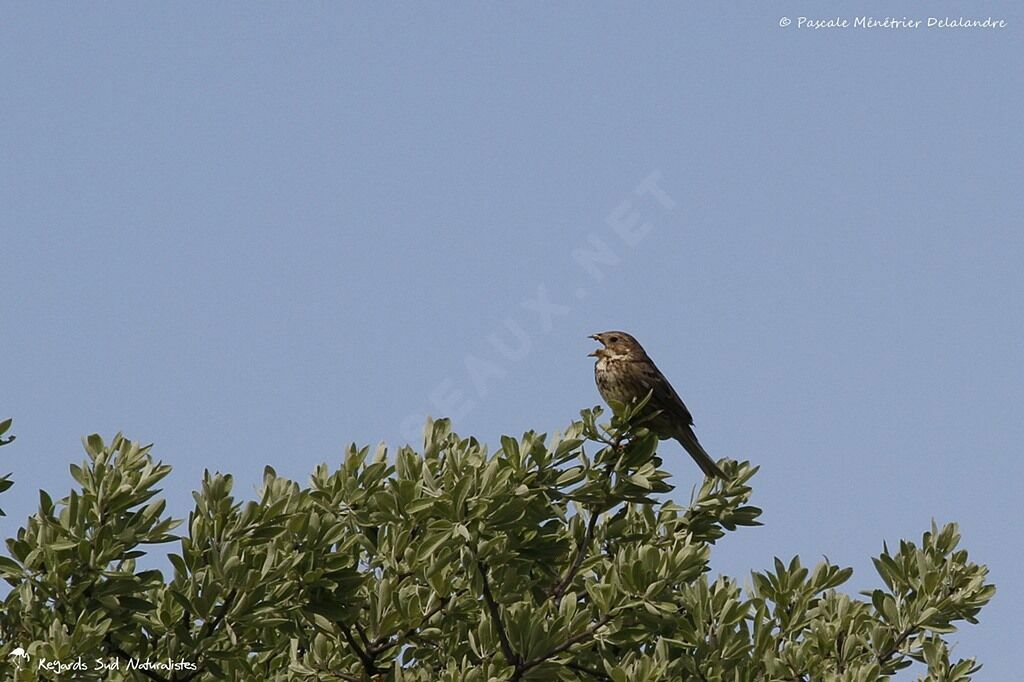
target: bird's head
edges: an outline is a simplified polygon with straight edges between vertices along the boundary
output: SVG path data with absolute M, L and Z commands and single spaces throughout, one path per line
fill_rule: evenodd
M 589 336 L 603 346 L 588 355 L 598 358 L 623 359 L 641 359 L 646 356 L 644 349 L 630 334 L 619 331 L 606 331 Z

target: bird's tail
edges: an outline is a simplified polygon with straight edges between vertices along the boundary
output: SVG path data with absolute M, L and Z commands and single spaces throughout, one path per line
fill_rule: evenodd
M 718 477 L 724 480 L 726 476 L 700 444 L 695 434 L 691 428 L 687 426 L 679 430 L 675 437 L 676 439 L 690 455 L 698 465 L 706 476 Z

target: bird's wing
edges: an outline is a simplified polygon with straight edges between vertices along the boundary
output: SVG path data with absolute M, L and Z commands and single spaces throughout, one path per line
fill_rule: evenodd
M 693 425 L 692 416 L 685 405 L 672 386 L 652 361 L 648 360 L 636 363 L 639 371 L 635 374 L 642 377 L 644 388 L 643 392 L 652 391 L 652 398 L 649 407 L 655 406 L 664 411 L 667 415 L 688 425 Z

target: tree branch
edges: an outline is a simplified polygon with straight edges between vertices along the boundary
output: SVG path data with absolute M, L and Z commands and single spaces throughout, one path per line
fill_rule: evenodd
M 129 654 L 113 642 L 111 635 L 109 633 L 105 636 L 104 641 L 109 651 L 114 654 L 127 663 L 135 658 Z M 150 670 L 140 669 L 136 670 L 147 678 L 156 682 L 168 682 L 168 679 Z
M 361 625 L 357 620 L 354 624 L 356 630 L 365 649 L 368 653 L 372 645 L 367 637 L 365 629 Z
M 365 678 L 361 676 L 357 676 L 346 673 L 323 669 L 320 665 L 313 666 L 313 668 L 316 672 L 321 673 L 322 677 L 326 678 L 333 677 L 339 678 L 345 682 L 362 682 Z M 268 677 L 265 679 L 269 679 L 269 675 Z
M 232 589 L 225 597 L 217 613 L 213 619 L 206 621 L 200 631 L 198 640 L 201 641 L 212 637 L 223 621 L 232 606 L 237 594 L 237 590 Z M 195 670 L 182 677 L 180 682 L 189 682 L 200 674 L 204 669 L 204 662 L 199 659 Z
M 612 678 L 603 672 L 598 670 L 589 668 L 575 663 L 570 662 L 565 664 L 566 668 L 589 675 L 603 682 L 611 682 Z
M 367 652 L 375 656 L 398 644 L 401 639 L 410 637 L 415 634 L 420 627 L 425 624 L 435 615 L 443 609 L 450 601 L 452 597 L 446 597 L 441 599 L 437 605 L 424 614 L 419 625 L 409 628 L 403 632 L 385 636 L 380 636 L 367 645 Z
M 523 660 L 513 650 L 502 620 L 498 606 L 494 599 L 489 585 L 487 568 L 483 562 L 478 560 L 478 568 L 481 574 L 483 583 L 483 597 L 497 631 L 502 650 L 508 662 L 517 668 L 517 676 Z
M 904 642 L 918 630 L 920 626 L 916 625 L 912 625 L 901 633 L 890 648 L 884 652 L 878 655 L 877 660 L 880 665 L 884 665 L 891 657 L 897 653 Z
M 525 662 L 521 665 L 524 672 L 537 665 L 569 649 L 576 644 L 590 638 L 601 628 L 612 620 L 612 614 L 607 614 L 590 627 L 583 631 L 569 638 L 559 645 L 551 649 L 548 653 Z
M 376 673 L 385 672 L 376 666 L 374 657 L 367 653 L 359 644 L 353 635 L 350 627 L 344 623 L 339 621 L 338 624 L 344 637 L 362 663 L 365 670 L 368 675 L 372 675 Z
M 207 638 L 213 635 L 224 619 L 233 604 L 233 602 L 237 595 L 237 591 L 232 589 L 224 599 L 218 612 L 212 620 L 205 623 L 200 636 L 201 640 Z
M 588 522 L 583 540 L 578 547 L 573 560 L 562 578 L 551 591 L 551 598 L 556 602 L 561 598 L 569 584 L 571 584 L 583 561 L 587 551 L 593 539 L 599 514 L 596 509 L 591 510 L 591 515 Z

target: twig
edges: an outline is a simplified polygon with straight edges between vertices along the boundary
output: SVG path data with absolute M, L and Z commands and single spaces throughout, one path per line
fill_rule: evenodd
M 366 635 L 365 629 L 361 625 L 358 621 L 354 623 L 356 631 L 357 631 L 364 646 L 367 651 L 371 648 L 371 644 Z
M 583 540 L 577 548 L 574 559 L 559 582 L 555 586 L 551 592 L 551 596 L 554 601 L 558 601 L 563 595 L 567 587 L 571 583 L 583 562 L 586 553 L 593 540 L 597 521 L 599 514 L 596 509 L 591 510 L 591 515 L 588 522 Z
M 200 631 L 198 640 L 204 640 L 212 637 L 223 621 L 231 607 L 233 606 L 233 602 L 237 595 L 237 590 L 232 589 L 225 597 L 217 613 L 214 618 L 206 621 Z M 189 682 L 200 674 L 204 669 L 204 663 L 201 659 L 197 664 L 196 669 L 181 678 L 181 682 Z
M 498 634 L 500 644 L 503 652 L 508 662 L 517 668 L 517 676 L 523 660 L 513 650 L 502 620 L 498 606 L 494 599 L 489 585 L 487 568 L 482 561 L 478 560 L 478 568 L 482 576 L 483 596 Z
M 127 663 L 135 658 L 129 654 L 113 642 L 109 632 L 105 637 L 104 641 L 109 651 L 116 655 Z M 150 670 L 139 668 L 137 671 L 147 678 L 156 682 L 168 682 L 168 679 Z
M 420 625 L 409 628 L 403 632 L 393 635 L 381 636 L 375 639 L 372 643 L 368 643 L 367 652 L 373 655 L 376 655 L 383 652 L 399 643 L 402 639 L 410 637 L 415 634 L 420 627 L 425 624 L 435 615 L 444 608 L 451 599 L 451 597 L 445 597 L 440 600 L 438 604 L 429 611 L 422 617 Z
M 233 589 L 228 594 L 223 601 L 218 612 L 212 620 L 205 623 L 200 636 L 201 640 L 207 638 L 213 635 L 224 619 L 232 606 L 233 602 L 237 595 L 237 591 Z
M 342 680 L 345 682 L 362 682 L 366 678 L 359 676 L 355 676 L 347 673 L 330 670 L 324 670 L 320 665 L 316 665 L 312 668 L 323 677 L 334 677 Z
M 603 672 L 570 662 L 565 664 L 566 667 L 575 671 L 590 675 L 596 679 L 604 681 L 611 682 L 612 678 Z
M 891 657 L 897 653 L 902 645 L 910 636 L 916 632 L 919 626 L 913 625 L 902 632 L 897 638 L 892 646 L 888 650 L 883 653 L 878 655 L 877 659 L 880 665 L 886 663 Z
M 367 653 L 359 644 L 353 635 L 351 628 L 344 623 L 339 621 L 338 624 L 344 637 L 362 663 L 365 670 L 368 675 L 379 673 L 384 671 L 376 666 L 374 657 Z
M 362 678 L 350 675 L 346 673 L 336 672 L 330 673 L 338 677 L 346 682 L 362 682 Z
M 569 649 L 576 644 L 590 638 L 601 628 L 612 620 L 612 615 L 609 614 L 604 616 L 596 623 L 590 627 L 566 640 L 561 644 L 553 648 L 545 654 L 525 662 L 521 662 L 516 666 L 516 670 L 512 677 L 510 678 L 511 682 L 516 682 L 521 679 L 526 672 L 549 659 Z

